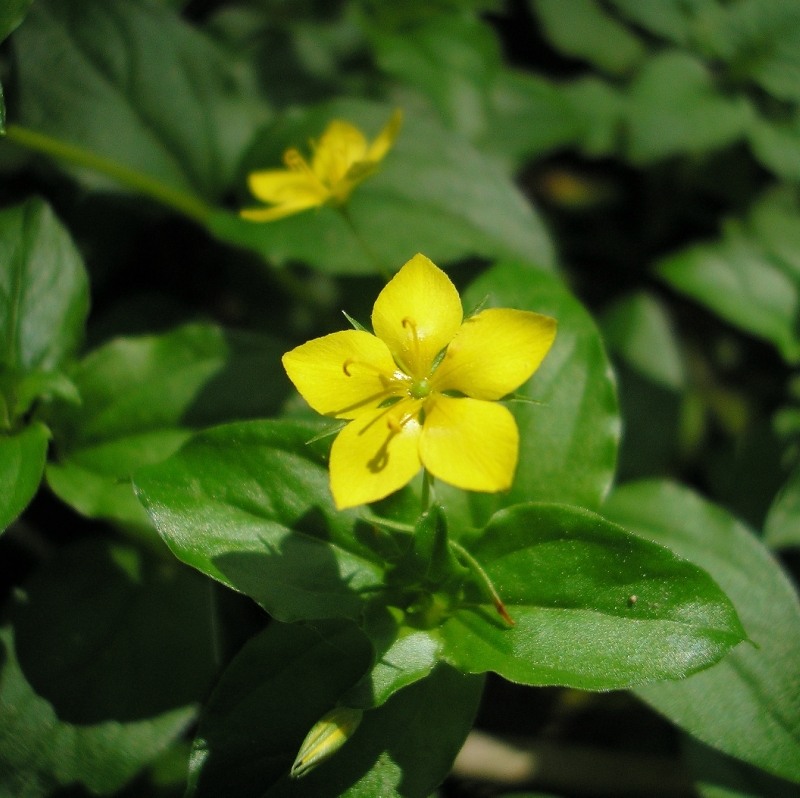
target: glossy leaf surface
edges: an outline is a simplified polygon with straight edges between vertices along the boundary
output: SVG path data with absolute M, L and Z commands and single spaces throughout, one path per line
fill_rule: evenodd
M 69 235 L 49 208 L 42 201 L 33 199 L 0 212 L 0 288 L 0 362 L 9 370 L 21 375 L 36 370 L 46 371 L 55 369 L 68 357 L 74 354 L 83 336 L 85 319 L 88 311 L 88 283 L 82 261 Z
M 288 381 L 272 379 L 283 348 L 271 337 L 223 331 L 212 325 L 187 325 L 162 335 L 117 339 L 90 353 L 75 369 L 73 377 L 82 399 L 80 404 L 61 403 L 53 412 L 51 422 L 57 441 L 57 462 L 49 464 L 46 477 L 53 491 L 83 514 L 135 526 L 150 526 L 131 489 L 130 477 L 138 468 L 164 460 L 181 446 L 195 429 L 224 420 L 266 415 L 274 412 L 289 387 Z
M 303 618 L 358 617 L 370 592 L 382 583 L 383 562 L 361 542 L 355 528 L 357 512 L 336 512 L 329 490 L 328 473 L 318 447 L 306 444 L 319 430 L 319 426 L 289 421 L 255 421 L 217 427 L 195 436 L 183 449 L 161 464 L 139 471 L 135 477 L 137 491 L 159 533 L 179 558 L 208 575 L 252 597 L 278 619 L 289 621 Z
M 741 645 L 715 667 L 679 683 L 666 683 L 638 688 L 638 695 L 672 720 L 707 744 L 785 778 L 800 781 L 800 696 L 796 688 L 800 674 L 800 601 L 780 567 L 752 533 L 727 513 L 677 485 L 656 481 L 630 484 L 615 492 L 605 508 L 609 516 L 707 569 L 735 603 L 751 643 Z

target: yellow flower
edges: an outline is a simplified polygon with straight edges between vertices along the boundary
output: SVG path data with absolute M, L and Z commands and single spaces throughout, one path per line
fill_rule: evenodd
M 463 489 L 495 493 L 511 487 L 518 456 L 518 430 L 512 413 L 498 401 L 527 381 L 545 357 L 555 337 L 556 320 L 537 313 L 511 309 L 485 309 L 464 321 L 460 295 L 445 273 L 424 256 L 417 253 L 383 289 L 373 305 L 372 320 L 374 335 L 362 330 L 339 331 L 306 343 L 283 355 L 283 365 L 294 385 L 312 408 L 322 414 L 350 421 L 335 438 L 330 455 L 331 492 L 339 509 L 379 500 L 404 486 L 423 467 L 434 477 Z
M 254 172 L 248 176 L 249 187 L 254 196 L 273 207 L 246 209 L 240 212 L 242 217 L 255 221 L 271 221 L 326 204 L 339 205 L 346 203 L 355 187 L 375 171 L 394 143 L 402 122 L 402 113 L 397 109 L 374 141 L 370 145 L 361 131 L 349 122 L 338 120 L 331 121 L 318 142 L 311 141 L 312 153 L 310 165 L 296 148 L 287 149 L 283 157 L 286 168 Z

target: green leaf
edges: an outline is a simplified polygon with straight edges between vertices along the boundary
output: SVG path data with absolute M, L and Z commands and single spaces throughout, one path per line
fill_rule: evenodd
M 748 138 L 753 153 L 760 163 L 779 177 L 795 183 L 800 177 L 800 116 L 795 112 L 794 117 L 787 121 L 775 121 L 761 118 L 755 115 L 748 131 Z
M 717 90 L 705 65 L 700 61 L 685 53 L 668 51 L 651 58 L 639 72 L 629 91 L 629 142 L 628 151 L 631 159 L 638 163 L 648 163 L 676 155 L 698 155 L 725 147 L 742 138 L 750 125 L 751 109 L 744 98 L 730 99 Z
M 509 159 L 514 167 L 520 166 L 531 156 L 543 154 L 556 148 L 568 146 L 577 139 L 584 125 L 581 115 L 564 91 L 543 77 L 523 72 L 504 70 L 497 75 L 492 87 L 490 98 L 490 122 L 476 140 L 484 150 L 489 150 Z M 586 113 L 585 107 L 580 110 Z
M 764 542 L 774 548 L 794 546 L 800 546 L 800 467 L 796 467 L 776 498 L 770 508 L 764 526 Z
M 365 616 L 364 629 L 372 644 L 375 652 L 374 660 L 362 678 L 341 698 L 345 706 L 369 709 L 382 706 L 397 692 L 429 676 L 434 670 L 441 659 L 441 642 L 427 629 L 420 629 L 405 624 L 402 620 L 403 614 L 376 603 Z
M 194 742 L 190 765 L 190 794 L 198 796 L 231 793 L 241 796 L 260 796 L 270 784 L 287 775 L 303 737 L 322 715 L 335 706 L 339 697 L 359 676 L 368 665 L 371 653 L 368 641 L 355 625 L 338 621 L 305 626 L 274 623 L 247 643 L 224 672 L 207 704 Z
M 5 0 L 1 8 L 0 6 L 0 42 L 7 37 L 17 28 L 24 18 L 32 4 L 33 0 Z
M 800 285 L 800 217 L 800 205 L 791 186 L 781 186 L 763 194 L 752 207 L 748 221 L 748 228 L 756 239 L 775 259 L 776 264 L 791 278 Z
M 541 685 L 565 685 L 583 689 L 612 689 L 659 679 L 678 679 L 714 663 L 745 636 L 732 605 L 708 574 L 662 547 L 648 543 L 589 511 L 567 506 L 524 504 L 499 512 L 469 548 L 490 576 L 516 625 L 509 630 L 489 608 L 461 610 L 438 629 L 446 662 L 469 672 L 494 671 L 513 681 Z
M 18 660 L 27 680 L 37 694 L 51 703 L 62 721 L 78 724 L 93 724 L 108 720 L 123 722 L 140 721 L 195 704 L 205 696 L 217 667 L 213 600 L 208 581 L 179 563 L 147 555 L 131 547 L 95 539 L 82 541 L 60 548 L 58 556 L 47 561 L 15 594 L 10 609 Z M 168 607 L 169 623 L 163 621 Z
M 230 792 L 241 798 L 268 796 L 368 798 L 403 796 L 407 798 L 426 798 L 444 777 L 471 724 L 481 692 L 482 680 L 441 668 L 425 680 L 404 690 L 381 708 L 366 713 L 355 734 L 333 756 L 300 780 L 290 780 L 287 773 L 307 731 L 329 710 L 369 663 L 369 648 L 364 637 L 353 626 L 323 622 L 308 628 L 275 624 L 248 643 L 224 675 L 210 701 L 199 730 L 191 766 L 194 797 L 201 798 Z
M 562 90 L 573 108 L 573 114 L 577 116 L 581 123 L 578 140 L 581 150 L 590 156 L 616 155 L 619 146 L 620 130 L 624 124 L 628 110 L 628 99 L 624 93 L 615 86 L 591 75 L 565 85 Z
M 50 434 L 48 429 L 40 423 L 35 423 L 12 435 L 0 435 L 0 532 L 9 526 L 24 509 L 35 494 L 39 486 L 44 468 Z
M 129 547 L 86 541 L 64 548 L 16 593 L 10 610 L 13 626 L 0 632 L 3 651 L 0 679 L 0 792 L 11 795 L 50 796 L 56 786 L 83 785 L 92 793 L 114 793 L 174 742 L 196 716 L 197 704 L 205 695 L 216 666 L 208 587 L 204 580 L 176 564 L 150 560 Z M 169 608 L 170 624 L 164 624 L 165 607 Z
M 68 723 L 60 720 L 51 703 L 37 695 L 27 681 L 14 652 L 13 631 L 3 627 L 0 631 L 0 707 L 4 720 L 0 728 L 0 790 L 4 795 L 43 798 L 52 795 L 59 785 L 85 784 L 88 789 L 103 794 L 115 792 L 131 780 L 142 767 L 156 758 L 191 722 L 196 714 L 193 708 L 177 709 L 155 719 L 122 724 L 112 720 L 89 725 Z
M 796 362 L 800 357 L 800 341 L 797 330 L 797 322 L 800 311 L 800 284 L 788 275 L 782 262 L 764 247 L 762 243 L 732 222 L 719 242 L 694 245 L 662 260 L 656 267 L 658 275 L 673 287 L 707 306 L 723 318 L 750 333 L 775 345 L 787 361 Z
M 482 532 L 465 543 L 493 583 L 515 624 L 509 628 L 476 585 L 467 581 L 462 595 L 451 598 L 451 607 L 442 606 L 439 618 L 423 624 L 413 605 L 370 614 L 365 629 L 376 649 L 376 663 L 345 699 L 351 705 L 366 707 L 381 704 L 394 692 L 427 675 L 441 661 L 469 674 L 493 671 L 514 682 L 535 685 L 559 685 L 592 690 L 616 689 L 659 679 L 678 679 L 715 663 L 745 636 L 731 603 L 707 573 L 664 548 L 645 541 L 589 511 L 562 505 L 524 504 L 498 512 Z
M 749 79 L 780 100 L 800 101 L 800 6 L 790 0 L 740 0 L 729 5 L 717 19 L 718 23 L 710 32 L 709 40 L 713 49 L 713 55 L 725 61 L 732 77 L 737 80 Z
M 0 211 L 0 260 L 4 265 L 0 272 L 0 365 L 14 373 L 22 375 L 37 370 L 45 371 L 57 369 L 67 358 L 74 354 L 83 336 L 85 319 L 88 311 L 88 282 L 82 261 L 69 236 L 47 205 L 38 200 L 29 200 L 23 204 Z
M 308 618 L 359 617 L 369 596 L 382 582 L 384 562 L 360 541 L 360 533 L 369 534 L 369 530 L 354 527 L 358 518 L 355 512 L 336 512 L 330 495 L 327 470 L 317 447 L 306 444 L 320 427 L 306 423 L 287 421 L 266 421 L 224 425 L 199 434 L 167 461 L 138 472 L 134 479 L 139 496 L 159 533 L 176 556 L 204 573 L 250 596 L 276 617 L 285 621 Z
M 734 758 L 726 756 L 714 749 L 704 745 L 686 734 L 681 741 L 684 762 L 688 765 L 689 773 L 694 781 L 694 786 L 700 798 L 797 798 L 800 794 L 800 786 L 774 776 Z
M 517 392 L 536 403 L 509 403 L 520 429 L 520 454 L 514 484 L 508 493 L 495 496 L 471 494 L 469 501 L 478 509 L 478 521 L 482 524 L 495 508 L 526 501 L 554 501 L 597 508 L 610 488 L 613 479 L 620 432 L 620 422 L 613 374 L 598 331 L 590 315 L 558 279 L 517 263 L 508 262 L 494 265 L 470 285 L 463 298 L 465 307 L 470 307 L 489 294 L 489 306 L 517 308 L 539 312 L 554 317 L 559 325 L 553 347 L 532 379 Z M 455 494 L 448 492 L 448 506 L 457 499 Z
M 408 114 L 396 142 L 379 169 L 355 190 L 348 205 L 352 228 L 342 214 L 328 206 L 272 222 L 254 223 L 220 211 L 210 219 L 210 231 L 223 240 L 250 248 L 278 263 L 300 260 L 325 271 L 337 274 L 393 273 L 416 252 L 422 252 L 439 264 L 476 255 L 488 257 L 515 256 L 549 269 L 554 266 L 553 250 L 542 222 L 500 166 L 434 120 Z M 361 128 L 372 139 L 389 118 L 392 109 L 362 101 L 343 100 L 288 115 L 263 132 L 247 160 L 248 171 L 280 167 L 284 148 L 318 137 L 331 119 L 347 119 Z M 252 198 L 245 203 L 250 207 L 257 204 Z
M 685 381 L 684 368 L 678 341 L 664 305 L 649 292 L 638 292 L 619 299 L 604 313 L 601 323 L 605 339 L 609 346 L 634 369 L 657 384 L 677 391 L 684 387 Z
M 696 23 L 702 24 L 703 17 L 716 10 L 718 0 L 661 0 L 657 3 L 643 3 L 639 0 L 609 0 L 615 9 L 630 22 L 658 36 L 678 44 L 687 45 L 691 41 L 694 27 Z
M 69 148 L 75 148 L 154 180 L 166 188 L 195 197 L 217 197 L 230 186 L 241 153 L 262 113 L 244 64 L 232 64 L 229 56 L 170 11 L 140 0 L 84 0 L 79 4 L 48 0 L 38 0 L 15 36 L 19 89 L 19 123 Z M 90 182 L 109 188 L 109 181 L 86 169 L 79 173 Z
M 391 34 L 375 32 L 371 37 L 379 67 L 388 73 L 397 81 L 415 88 L 428 98 L 449 129 L 456 131 L 471 140 L 481 136 L 493 125 L 489 110 L 489 96 L 494 76 L 500 70 L 501 58 L 498 41 L 489 27 L 473 16 L 452 14 L 435 17 L 423 24 Z
M 0 8 L 0 42 L 8 37 L 19 25 L 30 7 L 32 0 L 6 0 Z M 2 85 L 0 85 L 0 136 L 5 132 L 5 127 L 6 111 Z
M 531 0 L 530 4 L 534 9 L 544 29 L 544 33 L 554 46 L 568 55 L 586 60 L 608 73 L 619 75 L 628 72 L 642 60 L 646 52 L 645 47 L 631 31 L 604 11 L 601 5 L 593 0 L 571 0 L 568 4 L 556 0 Z
M 800 782 L 800 695 L 796 689 L 800 675 L 800 604 L 793 588 L 780 567 L 749 530 L 723 511 L 680 486 L 661 482 L 642 482 L 623 487 L 613 494 L 605 508 L 607 515 L 705 568 L 734 601 L 750 640 L 756 645 L 741 645 L 717 666 L 680 683 L 651 685 L 637 689 L 637 694 L 679 726 L 707 744 L 779 776 Z
M 85 515 L 149 529 L 151 525 L 131 489 L 130 477 L 138 468 L 165 460 L 191 436 L 193 430 L 228 420 L 268 415 L 276 411 L 289 388 L 288 379 L 274 379 L 284 347 L 279 342 L 264 336 L 226 331 L 210 325 L 192 324 L 162 335 L 116 339 L 91 353 L 75 369 L 73 377 L 83 400 L 80 405 L 63 403 L 52 410 L 50 421 L 56 440 L 57 459 L 47 469 L 47 482 L 58 496 Z

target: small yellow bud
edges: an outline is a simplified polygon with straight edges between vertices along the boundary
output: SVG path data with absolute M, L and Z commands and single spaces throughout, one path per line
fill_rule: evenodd
M 322 717 L 311 729 L 302 744 L 290 771 L 291 778 L 299 778 L 304 776 L 338 751 L 357 729 L 363 716 L 363 710 L 340 706 L 335 708 Z

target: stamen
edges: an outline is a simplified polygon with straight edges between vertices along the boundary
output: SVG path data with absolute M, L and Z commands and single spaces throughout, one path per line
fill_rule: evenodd
M 290 171 L 303 172 L 313 175 L 313 172 L 307 162 L 296 148 L 288 148 L 284 154 L 284 162 Z
M 391 374 L 387 374 L 381 367 L 367 361 L 359 360 L 355 358 L 348 358 L 343 361 L 342 366 L 343 373 L 349 377 L 353 377 L 353 367 L 355 366 L 374 373 L 385 387 L 388 388 L 393 385 L 406 384 L 409 380 L 408 376 L 397 370 Z
M 406 424 L 414 418 L 414 412 L 408 412 L 399 417 L 392 414 L 387 415 L 386 422 L 388 427 L 392 433 L 396 434 L 401 432 Z
M 410 331 L 412 343 L 412 347 L 411 351 L 413 359 L 413 364 L 419 366 L 420 360 L 420 345 L 418 331 L 416 323 L 411 317 L 404 317 L 401 322 L 403 328 Z

